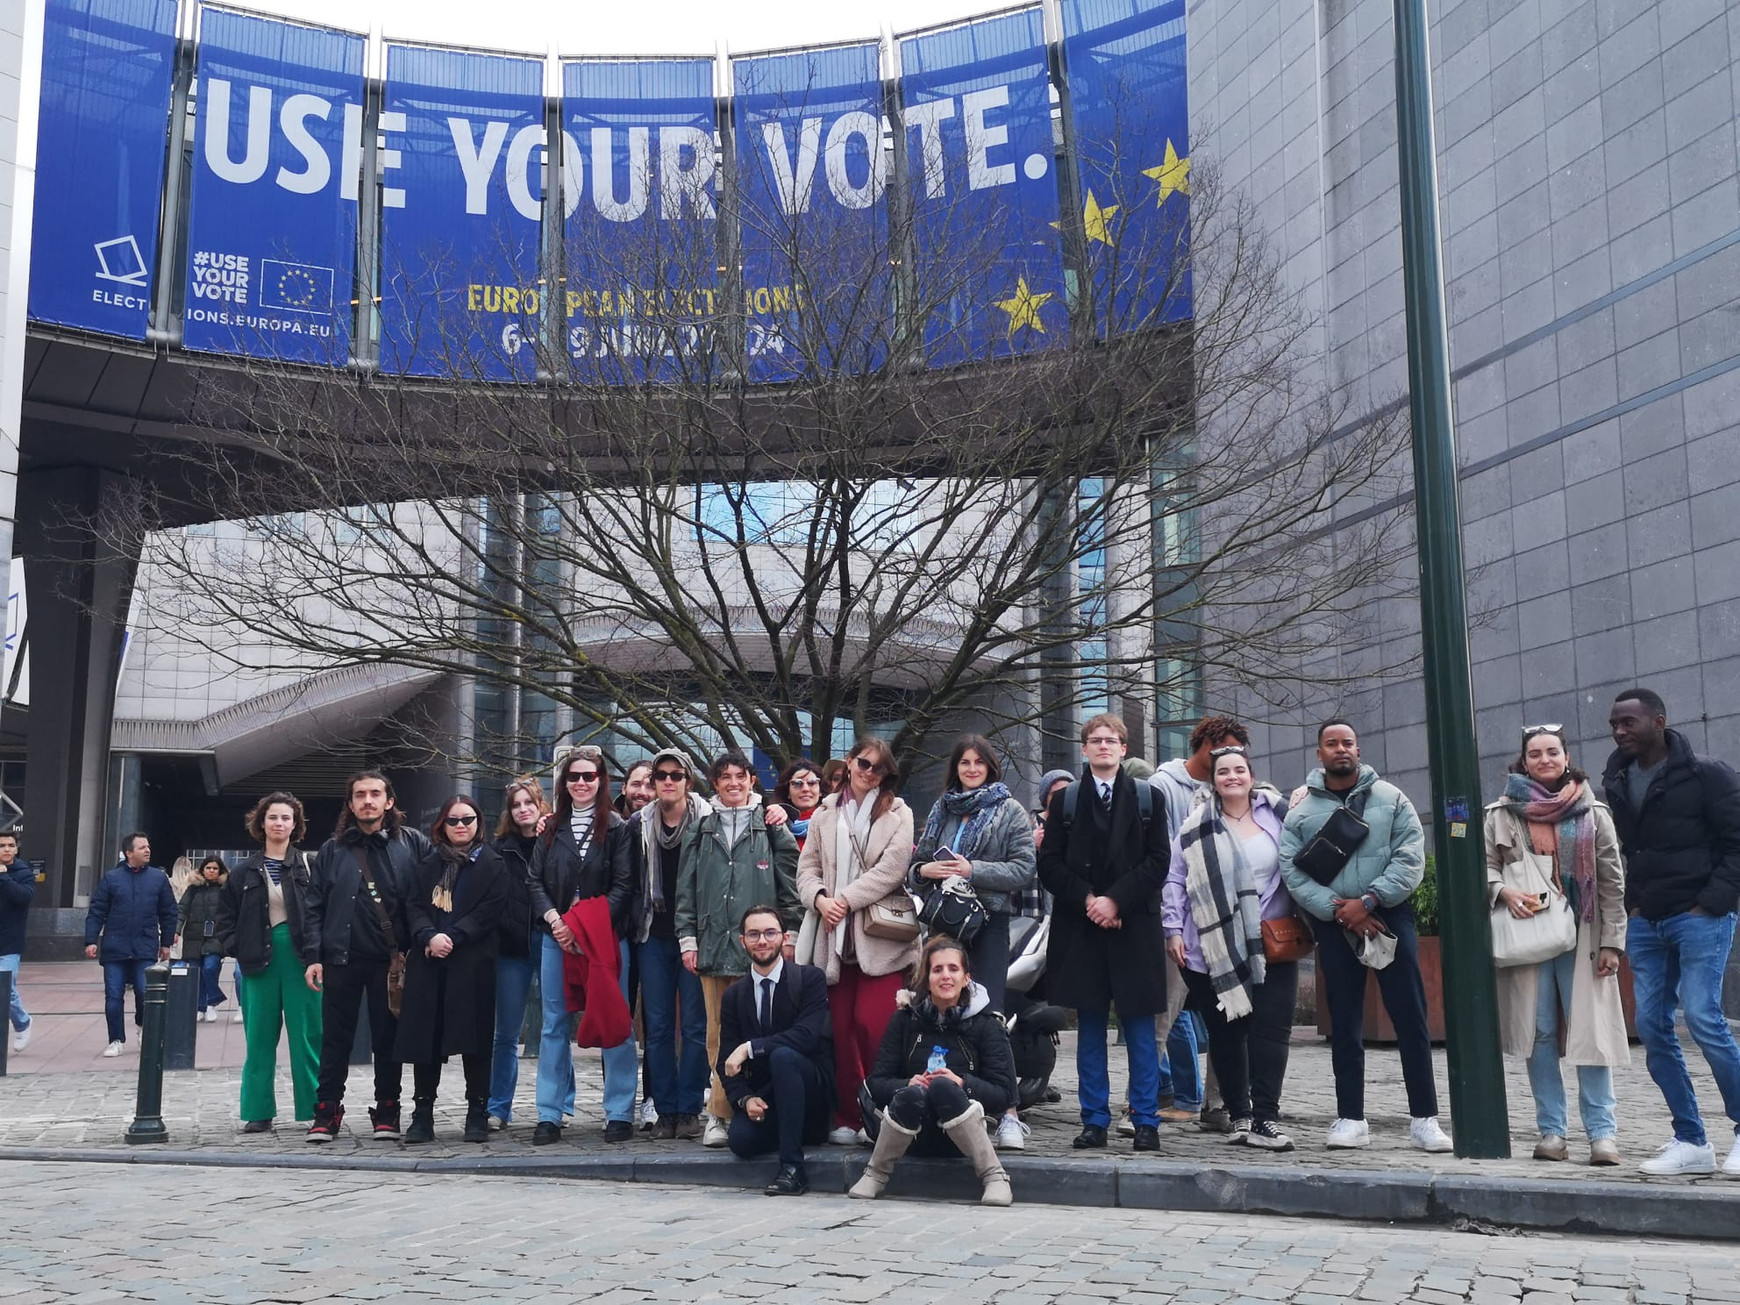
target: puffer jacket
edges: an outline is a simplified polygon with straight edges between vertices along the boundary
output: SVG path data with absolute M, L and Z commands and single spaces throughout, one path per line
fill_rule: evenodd
M 1735 912 L 1740 899 L 1740 777 L 1724 762 L 1694 754 L 1683 734 L 1667 730 L 1668 756 L 1636 810 L 1630 791 L 1629 758 L 1616 750 L 1606 764 L 1601 781 L 1626 860 L 1626 906 L 1654 922 L 1699 907 L 1717 917 Z
M 946 1066 L 962 1079 L 968 1097 L 981 1103 L 986 1118 L 994 1118 L 1016 1102 L 1017 1078 L 1008 1036 L 1001 1018 L 989 1009 L 989 995 L 979 983 L 970 983 L 962 1003 L 940 1015 L 926 996 L 916 998 L 908 988 L 896 995 L 897 1008 L 888 1025 L 866 1083 L 874 1103 L 884 1108 L 913 1075 L 925 1072 L 934 1047 L 944 1047 Z
M 680 951 L 697 951 L 699 974 L 736 979 L 749 971 L 749 959 L 738 939 L 742 913 L 753 905 L 773 905 L 789 935 L 800 926 L 802 910 L 796 888 L 797 845 L 792 834 L 782 826 L 768 827 L 757 795 L 751 795 L 748 828 L 735 843 L 727 847 L 717 806 L 689 827 L 684 836 L 678 879 L 675 925 Z
M 1314 768 L 1306 778 L 1305 793 L 1288 809 L 1279 846 L 1280 865 L 1287 889 L 1297 904 L 1319 920 L 1333 919 L 1335 899 L 1355 899 L 1370 890 L 1384 907 L 1396 907 L 1409 899 L 1424 876 L 1424 837 L 1421 822 L 1411 801 L 1396 786 L 1379 778 L 1375 769 L 1361 763 L 1354 787 L 1346 795 L 1349 799 L 1364 790 L 1368 795 L 1362 816 L 1370 832 L 1330 884 L 1322 885 L 1294 866 L 1294 860 L 1342 802 L 1341 794 L 1332 794 L 1325 785 L 1323 768 Z
M 146 866 L 134 871 L 123 862 L 107 872 L 93 890 L 85 926 L 85 945 L 99 944 L 99 961 L 156 960 L 160 951 L 172 947 L 178 920 L 178 908 L 168 876 L 160 867 Z
M 198 879 L 188 886 L 181 898 L 178 915 L 178 932 L 182 941 L 182 958 L 189 960 L 207 955 L 224 955 L 219 928 L 220 903 L 224 890 L 224 881 L 209 882 Z M 211 923 L 211 930 L 208 936 L 205 925 Z
M 550 930 L 545 918 L 550 909 L 564 915 L 576 900 L 600 896 L 607 897 L 613 929 L 619 939 L 628 935 L 634 889 L 632 858 L 628 824 L 613 810 L 603 839 L 593 834 L 583 855 L 570 827 L 553 822 L 535 844 L 527 883 L 531 917 L 546 934 Z

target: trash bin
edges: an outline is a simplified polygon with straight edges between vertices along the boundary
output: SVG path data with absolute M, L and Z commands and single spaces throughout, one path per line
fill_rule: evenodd
M 197 1005 L 200 974 L 197 966 L 185 961 L 170 962 L 166 1003 L 165 1070 L 192 1070 L 195 1066 L 195 1057 L 198 1015 Z

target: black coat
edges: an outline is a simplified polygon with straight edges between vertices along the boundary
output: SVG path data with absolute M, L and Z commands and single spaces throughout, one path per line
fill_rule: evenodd
M 1716 917 L 1732 913 L 1740 902 L 1740 778 L 1730 766 L 1712 758 L 1696 756 L 1682 734 L 1667 730 L 1668 756 L 1645 794 L 1640 812 L 1634 809 L 1630 789 L 1629 758 L 1616 750 L 1609 759 L 1601 781 L 1626 860 L 1626 906 L 1654 922 L 1699 906 Z
M 440 852 L 434 849 L 416 866 L 405 907 L 411 937 L 395 1050 L 396 1057 L 407 1063 L 429 1063 L 454 1055 L 491 1053 L 494 1031 L 496 934 L 507 896 L 506 868 L 498 852 L 485 844 L 475 860 L 460 867 L 452 889 L 452 910 L 438 910 L 431 899 L 446 867 Z M 426 955 L 427 943 L 437 934 L 446 934 L 455 944 L 447 957 L 437 960 Z
M 225 884 L 195 880 L 184 890 L 179 906 L 177 932 L 182 939 L 182 959 L 191 960 L 208 955 L 224 955 L 218 922 L 219 908 Z M 212 931 L 208 937 L 204 926 L 211 921 Z
M 255 975 L 264 971 L 272 959 L 272 950 L 268 879 L 263 868 L 265 852 L 256 852 L 230 873 L 218 902 L 218 933 L 222 954 L 236 958 L 244 974 Z M 313 882 L 312 857 L 294 846 L 287 851 L 280 880 L 293 952 L 299 963 L 305 954 L 304 907 Z
M 412 875 L 419 861 L 430 851 L 430 840 L 419 831 L 402 825 L 391 833 L 364 835 L 352 825 L 340 836 L 327 840 L 316 855 L 312 888 L 305 905 L 305 928 L 301 954 L 304 964 L 322 963 L 345 964 L 351 961 L 352 931 L 362 881 L 352 848 L 359 845 L 368 850 L 371 871 L 394 930 L 398 949 L 405 950 L 408 928 L 402 909 Z M 372 911 L 372 903 L 364 892 L 360 898 Z
M 630 828 L 620 815 L 611 811 L 606 837 L 598 837 L 595 829 L 583 858 L 569 826 L 551 824 L 535 845 L 528 881 L 531 914 L 546 934 L 549 930 L 543 919 L 551 908 L 564 915 L 576 900 L 599 896 L 607 897 L 613 927 L 619 938 L 628 937 L 635 891 Z
M 865 1079 L 872 1098 L 879 1107 L 886 1107 L 897 1091 L 915 1075 L 925 1072 L 934 1046 L 944 1046 L 947 1067 L 962 1079 L 969 1098 L 981 1103 L 986 1118 L 994 1118 L 1016 1102 L 1017 1080 L 1009 1039 L 1002 1020 L 988 1009 L 962 1017 L 959 1008 L 941 1017 L 927 998 L 902 1004 L 890 1020 L 877 1052 L 875 1064 Z
M 1047 995 L 1056 1005 L 1103 1012 L 1115 1005 L 1121 1019 L 1158 1014 L 1166 1005 L 1164 936 L 1158 911 L 1158 897 L 1170 860 L 1165 804 L 1156 800 L 1147 826 L 1141 821 L 1134 781 L 1120 770 L 1114 784 L 1110 813 L 1103 812 L 1089 771 L 1084 768 L 1078 808 L 1072 823 L 1062 814 L 1066 789 L 1054 794 L 1046 820 L 1047 835 L 1038 855 L 1038 878 L 1055 897 L 1046 967 Z M 1118 904 L 1121 928 L 1103 929 L 1086 916 L 1088 895 L 1111 897 Z
M 786 961 L 775 989 L 770 1013 L 773 1034 L 760 1034 L 753 973 L 732 982 L 721 996 L 719 1053 L 716 1068 L 728 1099 L 740 1111 L 746 1099 L 757 1095 L 770 1100 L 771 1078 L 768 1057 L 775 1047 L 788 1047 L 810 1058 L 821 1076 L 824 1098 L 831 1103 L 835 1098 L 835 1070 L 825 973 L 819 968 Z M 751 1041 L 754 1053 L 738 1075 L 726 1075 L 725 1062 L 743 1041 Z
M 520 837 L 511 833 L 497 838 L 491 845 L 502 858 L 506 875 L 506 898 L 498 928 L 498 956 L 524 958 L 531 955 L 532 921 L 529 890 L 532 854 L 524 849 Z
M 28 912 L 36 889 L 35 870 L 33 865 L 17 860 L 9 870 L 0 873 L 0 956 L 21 954 L 24 948 Z

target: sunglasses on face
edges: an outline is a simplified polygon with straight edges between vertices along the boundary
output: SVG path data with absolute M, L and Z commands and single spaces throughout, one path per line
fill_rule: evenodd
M 819 787 L 820 783 L 819 777 L 812 776 L 796 777 L 789 781 L 789 787 L 796 788 Z
M 478 817 L 473 813 L 472 815 L 449 815 L 444 820 L 444 824 L 449 827 L 466 827 L 474 825 L 477 821 Z
M 668 782 L 672 783 L 685 781 L 687 777 L 686 772 L 661 770 L 653 772 L 653 778 L 659 782 Z
M 575 771 L 567 773 L 566 782 L 571 784 L 578 783 L 593 784 L 599 780 L 600 772 L 596 771 Z
M 881 773 L 883 769 L 882 764 L 868 760 L 864 755 L 853 758 L 853 763 L 862 773 L 873 775 Z

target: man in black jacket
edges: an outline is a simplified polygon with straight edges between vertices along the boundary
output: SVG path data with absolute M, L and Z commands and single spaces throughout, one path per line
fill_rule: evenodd
M 303 959 L 308 986 L 322 993 L 322 1038 L 315 1118 L 305 1139 L 312 1143 L 331 1142 L 342 1124 L 344 1094 L 360 1006 L 368 1001 L 376 1105 L 368 1111 L 375 1137 L 399 1138 L 402 1067 L 394 1051 L 397 1021 L 389 1006 L 388 981 L 393 962 L 405 949 L 408 931 L 403 912 L 405 894 L 415 868 L 430 846 L 425 835 L 402 825 L 390 780 L 372 769 L 354 774 L 347 783 L 348 799 L 334 835 L 319 849 L 304 913 Z
M 124 1041 L 124 997 L 127 986 L 134 990 L 134 1024 L 142 1023 L 147 967 L 154 961 L 168 960 L 176 931 L 179 911 L 170 882 L 163 869 L 149 864 L 151 850 L 146 834 L 134 831 L 121 839 L 122 862 L 105 874 L 92 891 L 85 928 L 86 956 L 102 962 L 108 1043 L 102 1055 L 111 1058 L 120 1055 Z
M 28 913 L 36 887 L 34 867 L 28 863 L 17 864 L 18 836 L 14 830 L 0 830 L 0 971 L 11 973 L 9 1016 L 13 1031 L 12 1050 L 22 1053 L 31 1037 L 31 1020 L 25 1008 L 18 987 L 17 978 L 24 943 Z
M 1166 1009 L 1165 952 L 1157 901 L 1169 859 L 1165 802 L 1150 799 L 1146 818 L 1135 782 L 1122 769 L 1127 734 L 1122 719 L 1105 713 L 1089 720 L 1083 727 L 1084 776 L 1053 796 L 1038 859 L 1038 879 L 1055 898 L 1046 977 L 1050 1001 L 1078 1010 L 1078 1091 L 1083 1129 L 1073 1144 L 1078 1148 L 1104 1148 L 1110 1119 L 1107 1039 L 1110 1010 L 1115 1004 L 1126 1043 L 1135 1150 L 1157 1150 L 1159 1061 L 1155 1017 Z M 1074 814 L 1066 815 L 1074 790 Z
M 1710 1174 L 1716 1167 L 1716 1150 L 1708 1141 L 1674 1025 L 1674 1010 L 1683 1009 L 1690 1034 L 1705 1054 L 1737 1136 L 1721 1170 L 1740 1178 L 1740 1052 L 1721 1008 L 1723 979 L 1735 932 L 1740 889 L 1740 779 L 1726 763 L 1695 755 L 1685 737 L 1666 726 L 1665 703 L 1654 691 L 1637 687 L 1620 692 L 1610 711 L 1610 729 L 1616 746 L 1601 779 L 1626 859 L 1627 949 L 1634 978 L 1637 1030 L 1645 1047 L 1648 1070 L 1663 1094 L 1673 1119 L 1674 1139 L 1640 1168 L 1651 1175 Z
M 808 1191 L 803 1144 L 823 1141 L 833 1103 L 832 1070 L 826 979 L 820 968 L 785 962 L 782 953 L 784 930 L 777 909 L 769 904 L 749 907 L 740 921 L 740 940 L 752 963 L 749 973 L 732 983 L 722 995 L 720 1053 L 717 1069 L 735 1113 L 729 1126 L 729 1146 L 738 1157 L 749 1158 L 777 1149 L 780 1169 L 765 1191 L 768 1196 L 798 1195 Z

